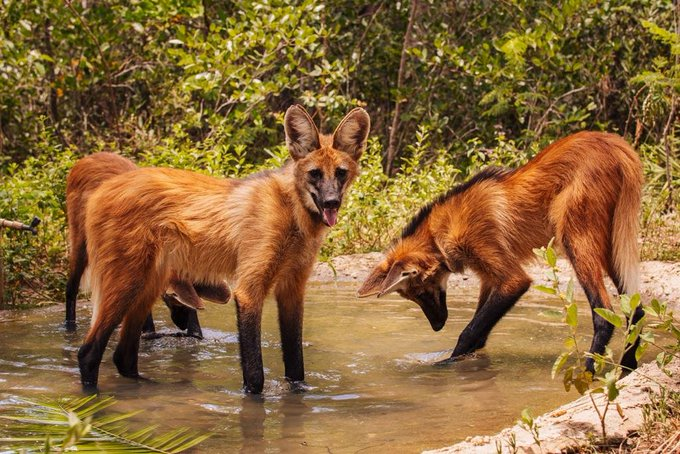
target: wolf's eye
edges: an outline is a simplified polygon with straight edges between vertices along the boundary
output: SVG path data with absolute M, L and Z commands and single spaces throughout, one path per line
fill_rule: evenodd
M 322 178 L 323 176 L 323 174 L 321 170 L 319 169 L 313 169 L 309 171 L 308 172 L 308 176 L 313 180 L 318 180 Z
M 337 168 L 335 172 L 335 175 L 338 180 L 343 181 L 347 178 L 347 173 L 348 173 L 347 169 L 341 168 Z

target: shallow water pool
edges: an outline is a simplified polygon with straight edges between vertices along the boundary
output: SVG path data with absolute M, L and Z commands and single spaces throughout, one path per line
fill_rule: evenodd
M 185 426 L 216 434 L 195 450 L 199 452 L 385 452 L 413 452 L 446 446 L 472 435 L 493 433 L 517 420 L 523 408 L 529 407 L 535 416 L 576 397 L 564 392 L 560 380 L 550 380 L 551 365 L 560 352 L 567 329 L 561 322 L 561 303 L 556 300 L 546 303 L 532 290 L 497 326 L 480 356 L 440 368 L 431 363 L 449 356 L 459 333 L 473 315 L 477 293 L 448 292 L 449 320 L 444 330 L 434 333 L 419 307 L 396 296 L 364 300 L 355 298 L 356 284 L 332 283 L 308 287 L 304 327 L 306 380 L 310 389 L 303 393 L 291 393 L 283 377 L 275 302 L 266 302 L 262 334 L 266 381 L 262 397 L 243 395 L 234 305 L 211 305 L 200 314 L 205 340 L 171 337 L 142 341 L 139 370 L 149 381 L 135 381 L 118 376 L 111 359 L 115 336 L 109 346 L 100 371 L 99 391 L 116 396 L 115 411 L 145 410 L 136 420 L 142 425 L 154 423 L 166 429 Z M 76 354 L 89 322 L 89 306 L 79 304 L 79 330 L 73 335 L 63 331 L 63 305 L 37 310 L 4 313 L 0 317 L 0 398 L 81 395 Z M 156 306 L 157 329 L 169 333 L 175 331 L 165 308 Z M 586 303 L 579 303 L 579 315 L 585 331 L 590 332 L 590 311 Z

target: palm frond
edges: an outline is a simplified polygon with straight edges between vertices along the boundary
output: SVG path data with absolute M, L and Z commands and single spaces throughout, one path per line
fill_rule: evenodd
M 5 414 L 0 414 L 0 449 L 21 450 L 27 452 L 39 452 L 60 451 L 74 447 L 81 452 L 137 453 L 178 453 L 193 447 L 209 438 L 211 434 L 201 434 L 184 427 L 160 434 L 155 434 L 157 426 L 149 426 L 139 429 L 130 429 L 126 420 L 142 412 L 138 411 L 120 414 L 115 413 L 104 415 L 98 414 L 116 403 L 113 397 L 88 396 L 81 398 L 47 399 L 39 400 L 18 399 L 6 409 Z M 2 420 L 9 422 L 3 426 Z

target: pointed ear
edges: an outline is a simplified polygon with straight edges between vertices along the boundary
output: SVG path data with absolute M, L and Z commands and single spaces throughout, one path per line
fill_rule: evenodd
M 385 262 L 384 262 L 374 268 L 362 285 L 358 291 L 357 296 L 360 298 L 371 296 L 379 293 L 383 282 L 387 275 L 387 271 L 386 270 L 387 266 Z
M 418 274 L 417 269 L 405 269 L 403 264 L 398 262 L 392 265 L 388 271 L 384 270 L 389 266 L 385 261 L 374 269 L 361 287 L 358 292 L 358 297 L 365 297 L 375 295 L 379 297 L 398 290 L 406 286 L 409 280 Z
M 386 278 L 383 282 L 382 287 L 378 295 L 379 298 L 384 295 L 398 290 L 405 287 L 410 279 L 417 275 L 418 271 L 414 269 L 405 269 L 401 263 L 395 263 L 387 274 Z
M 439 242 L 435 237 L 434 239 L 434 243 L 437 250 L 441 257 L 439 258 L 449 272 L 454 272 L 456 269 L 451 261 L 450 261 L 444 245 Z
M 365 148 L 367 139 L 370 129 L 370 117 L 364 109 L 360 108 L 356 108 L 349 112 L 340 123 L 333 134 L 333 148 L 347 153 L 356 161 L 359 159 Z
M 295 161 L 305 156 L 309 153 L 320 148 L 319 133 L 317 128 L 313 121 L 304 108 L 299 105 L 292 105 L 286 112 L 284 119 L 284 125 L 286 144 L 291 156 Z

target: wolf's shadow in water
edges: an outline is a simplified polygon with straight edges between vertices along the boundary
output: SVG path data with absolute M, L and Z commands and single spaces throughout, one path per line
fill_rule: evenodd
M 240 453 L 258 453 L 265 452 L 270 446 L 271 441 L 276 440 L 277 446 L 283 452 L 300 448 L 300 444 L 305 441 L 304 415 L 312 411 L 303 400 L 305 394 L 297 392 L 288 392 L 281 397 L 271 414 L 267 415 L 266 398 L 260 395 L 247 395 L 243 397 L 239 421 L 241 429 L 243 444 Z M 280 427 L 280 433 L 265 439 L 265 427 Z M 270 419 L 278 419 L 281 424 L 265 424 L 268 415 Z

